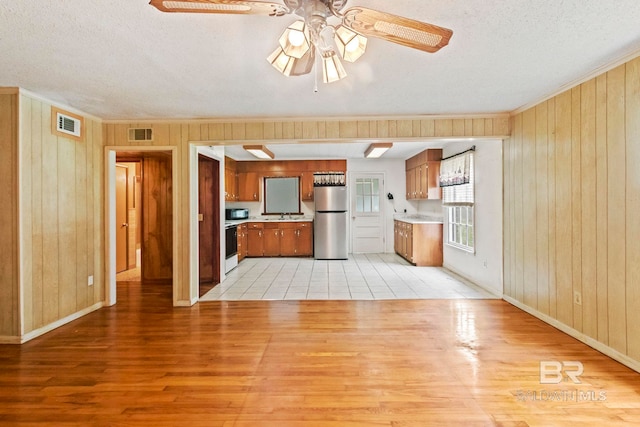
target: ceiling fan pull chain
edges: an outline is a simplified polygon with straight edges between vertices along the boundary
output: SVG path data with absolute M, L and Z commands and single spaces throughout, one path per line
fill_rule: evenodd
M 314 93 L 318 93 L 318 71 L 321 65 L 321 58 L 320 60 L 321 55 L 315 55 L 317 56 L 316 60 L 317 64 L 314 68 Z M 314 48 L 315 50 L 315 45 Z

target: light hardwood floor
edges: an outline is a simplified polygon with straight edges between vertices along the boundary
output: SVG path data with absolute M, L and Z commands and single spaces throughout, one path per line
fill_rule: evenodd
M 501 300 L 270 301 L 204 301 L 190 308 L 173 308 L 170 287 L 127 282 L 118 284 L 119 304 L 93 313 L 21 346 L 0 346 L 0 426 L 233 426 L 322 427 L 384 426 L 389 427 L 458 425 L 477 426 L 637 425 L 640 421 L 640 375 Z M 580 385 L 564 380 L 559 384 L 540 384 L 541 361 L 580 361 L 584 367 Z

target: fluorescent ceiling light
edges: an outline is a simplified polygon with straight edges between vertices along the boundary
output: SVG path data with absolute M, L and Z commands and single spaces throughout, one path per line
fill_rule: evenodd
M 364 158 L 378 158 L 382 156 L 387 150 L 394 145 L 391 143 L 372 143 L 367 149 L 364 154 Z
M 266 146 L 260 145 L 244 145 L 243 148 L 250 153 L 256 157 L 262 159 L 274 159 L 274 154 L 269 150 L 268 150 Z

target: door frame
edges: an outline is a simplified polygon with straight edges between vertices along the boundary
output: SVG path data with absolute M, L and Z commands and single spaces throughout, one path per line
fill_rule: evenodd
M 180 200 L 180 189 L 178 183 L 178 166 L 177 161 L 178 148 L 174 146 L 106 146 L 105 151 L 105 227 L 105 289 L 104 304 L 109 307 L 117 303 L 116 286 L 116 245 L 115 232 L 117 224 L 115 218 L 116 176 L 116 158 L 118 153 L 146 153 L 161 152 L 170 153 L 172 165 L 172 210 L 173 218 L 172 225 L 173 243 L 172 252 L 173 256 L 172 267 L 173 272 L 172 285 L 173 306 L 177 305 L 177 296 L 179 292 L 178 284 L 175 275 L 178 270 L 178 208 L 178 200 Z
M 374 176 L 382 176 L 382 182 L 380 188 L 380 217 L 382 232 L 382 254 L 386 251 L 387 216 L 383 201 L 385 196 L 385 188 L 386 176 L 385 171 L 381 172 L 354 171 L 349 173 L 349 182 L 350 192 L 349 201 L 351 210 L 350 211 L 350 228 L 351 232 L 350 245 L 350 252 L 354 253 L 356 234 L 355 213 L 355 198 L 357 194 L 356 187 L 356 179 L 361 177 Z
M 215 142 L 207 143 L 194 141 L 189 143 L 188 153 L 189 159 L 188 183 L 189 203 L 189 245 L 190 249 L 189 268 L 191 303 L 195 305 L 199 300 L 199 247 L 198 194 L 198 159 L 200 154 L 219 162 L 219 183 L 220 188 L 219 192 L 220 198 L 219 208 L 220 212 L 219 219 L 219 229 L 224 231 L 224 210 L 225 204 L 222 199 L 224 192 L 224 146 L 215 146 Z M 224 235 L 221 231 L 219 238 L 220 276 L 220 283 L 227 277 L 224 271 L 225 256 Z

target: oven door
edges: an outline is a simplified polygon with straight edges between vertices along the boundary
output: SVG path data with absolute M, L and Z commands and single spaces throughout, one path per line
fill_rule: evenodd
M 232 256 L 237 254 L 237 225 L 233 225 L 225 227 L 225 244 L 226 248 L 225 253 L 225 258 L 228 258 Z

